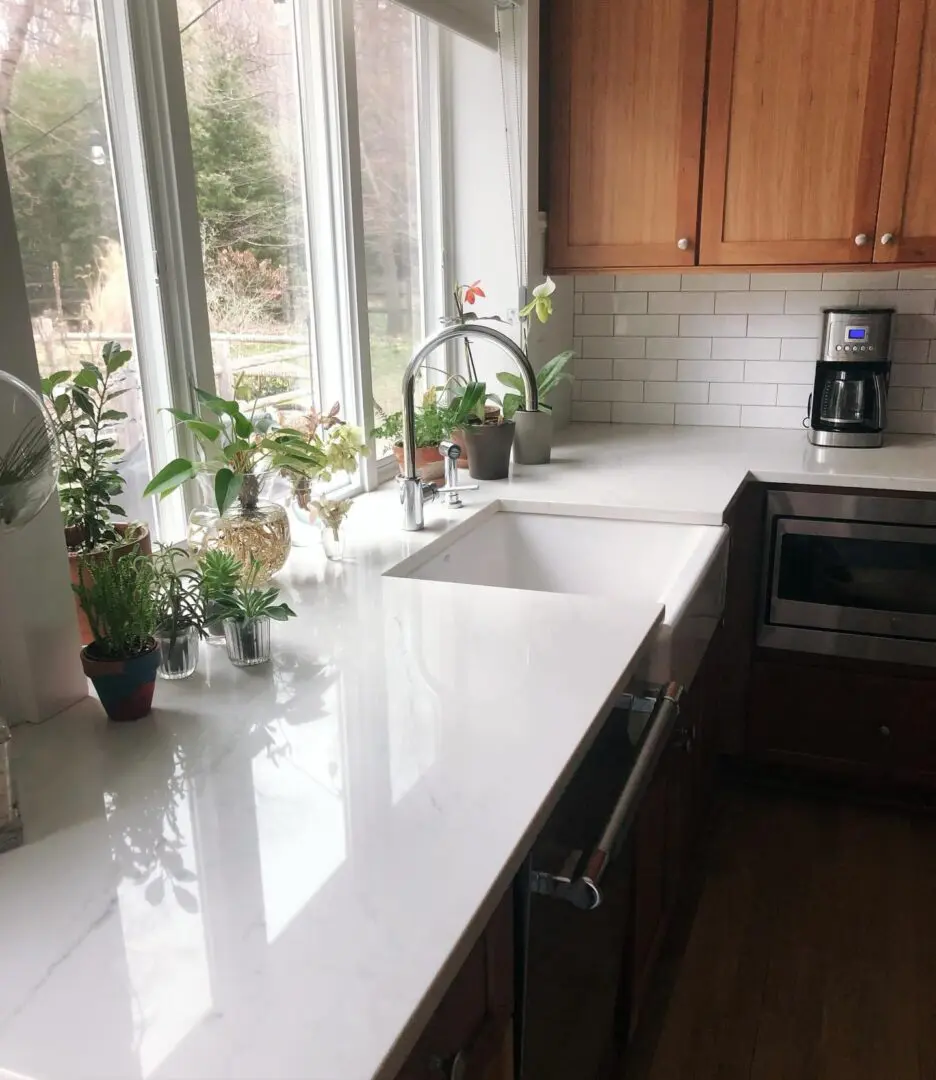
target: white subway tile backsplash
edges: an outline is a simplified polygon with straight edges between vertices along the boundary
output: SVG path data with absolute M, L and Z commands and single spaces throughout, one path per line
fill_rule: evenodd
M 820 292 L 814 291 L 790 291 L 786 293 L 785 308 L 785 313 L 792 315 L 817 315 L 824 307 L 853 306 L 859 302 L 859 291 L 824 291 Z
M 611 420 L 616 423 L 655 424 L 674 424 L 674 405 L 661 403 L 613 403 L 612 408 Z
M 815 363 L 801 363 L 782 361 L 750 361 L 745 363 L 744 382 L 787 384 L 805 384 L 813 380 L 815 371 Z
M 715 292 L 700 292 L 696 293 L 679 291 L 681 292 L 650 292 L 648 310 L 652 313 L 697 314 L 712 314 L 715 310 Z
M 681 425 L 730 426 L 739 426 L 740 422 L 741 409 L 740 405 L 720 404 L 676 404 L 675 423 Z
M 579 356 L 574 361 L 574 372 L 577 380 L 607 380 L 613 378 L 613 363 L 612 359 L 589 358 Z
M 624 359 L 614 361 L 614 378 L 622 381 L 637 380 L 672 381 L 677 378 L 677 360 L 632 360 Z
M 766 406 L 741 406 L 741 426 L 748 427 L 789 428 L 799 428 L 803 426 L 804 412 L 801 408 L 796 407 Z
M 712 352 L 712 340 L 708 338 L 680 337 L 647 338 L 647 358 L 674 359 L 679 360 L 706 359 L 710 357 Z
M 614 316 L 609 314 L 599 315 L 591 315 L 583 314 L 574 316 L 574 336 L 610 336 L 614 334 Z
M 813 391 L 813 383 L 806 385 L 778 385 L 776 405 L 781 406 L 796 407 L 801 409 L 805 413 L 810 395 Z
M 646 382 L 644 401 L 651 402 L 682 403 L 705 403 L 709 401 L 709 383 L 705 382 L 696 383 L 688 382 Z
M 784 273 L 768 273 L 752 275 L 750 285 L 751 291 L 760 290 L 768 291 L 777 290 L 781 291 L 820 289 L 822 285 L 822 273 Z
M 712 359 L 763 360 L 776 360 L 780 358 L 781 340 L 777 338 L 714 338 L 712 348 Z
M 889 427 L 895 431 L 936 434 L 936 270 L 861 270 L 824 273 L 723 273 L 579 275 L 575 278 L 574 318 L 576 358 L 572 419 L 604 422 L 801 428 L 813 385 L 821 325 L 821 307 L 854 305 L 895 307 Z
M 823 274 L 823 290 L 892 289 L 898 287 L 898 271 L 871 270 L 866 271 L 827 272 Z
M 688 292 L 705 291 L 736 291 L 747 290 L 750 286 L 751 275 L 747 274 L 727 273 L 694 273 L 696 274 L 682 274 L 682 291 Z
M 716 295 L 715 312 L 721 314 L 731 314 L 735 313 L 748 314 L 752 313 L 761 314 L 778 314 L 783 313 L 786 294 L 782 292 L 766 291 L 743 291 L 741 292 L 720 292 Z
M 612 380 L 583 380 L 579 385 L 583 388 L 579 400 L 592 401 L 644 401 L 644 383 L 640 381 L 622 381 Z
M 629 336 L 633 335 L 648 336 L 660 336 L 675 335 L 679 333 L 679 316 L 675 315 L 621 315 L 614 317 L 614 334 L 618 336 Z
M 571 418 L 573 422 L 610 422 L 612 404 L 607 402 L 571 401 Z
M 741 405 L 745 404 L 768 405 L 773 405 L 777 403 L 777 386 L 773 384 L 745 383 L 712 383 L 710 389 L 709 402 L 713 404 L 722 404 Z
M 644 337 L 587 337 L 582 340 L 581 355 L 588 358 L 609 358 L 613 359 L 643 357 L 647 351 Z
M 686 337 L 694 336 L 709 337 L 744 337 L 747 333 L 748 315 L 684 315 L 679 317 L 679 335 Z
M 641 314 L 647 312 L 648 294 L 644 292 L 614 293 L 606 292 L 602 293 L 584 293 L 584 313 L 589 314 Z
M 751 315 L 748 320 L 748 335 L 754 337 L 809 338 L 817 338 L 821 329 L 821 322 L 818 315 L 785 315 Z
M 680 360 L 678 366 L 678 381 L 738 382 L 743 380 L 744 374 L 744 361 L 720 360 L 684 361 Z
M 652 274 L 634 273 L 630 274 L 617 275 L 615 287 L 618 292 L 633 291 L 654 292 L 667 291 L 680 291 L 681 283 L 681 274 Z

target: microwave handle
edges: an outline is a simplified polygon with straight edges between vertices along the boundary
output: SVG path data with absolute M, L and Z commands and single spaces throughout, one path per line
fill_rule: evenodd
M 637 815 L 643 796 L 653 778 L 657 765 L 669 742 L 679 714 L 679 702 L 684 688 L 672 681 L 665 688 L 657 703 L 650 726 L 650 732 L 622 789 L 599 839 L 588 859 L 583 874 L 577 878 L 571 877 L 582 853 L 572 852 L 559 876 L 535 871 L 531 877 L 531 891 L 563 900 L 583 910 L 593 910 L 602 903 L 600 883 L 613 854 Z

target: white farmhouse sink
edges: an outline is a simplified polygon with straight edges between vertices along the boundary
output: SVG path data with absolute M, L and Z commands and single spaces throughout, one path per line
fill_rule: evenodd
M 662 640 L 668 641 L 678 628 L 701 640 L 691 652 L 703 651 L 722 611 L 728 528 L 637 521 L 595 516 L 585 512 L 541 513 L 517 503 L 495 502 L 386 572 L 391 576 L 460 583 L 478 586 L 589 595 L 626 602 L 649 601 L 664 605 Z M 653 678 L 681 677 L 690 681 L 701 652 L 678 672 L 660 670 L 673 664 L 669 646 L 654 664 Z

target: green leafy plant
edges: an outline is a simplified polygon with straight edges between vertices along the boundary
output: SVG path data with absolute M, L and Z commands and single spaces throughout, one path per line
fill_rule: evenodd
M 320 413 L 314 408 L 292 419 L 292 428 L 301 434 L 312 447 L 319 451 L 323 460 L 319 466 L 298 468 L 289 465 L 282 472 L 296 485 L 304 481 L 307 489 L 312 480 L 330 481 L 336 474 L 353 472 L 357 465 L 358 458 L 367 456 L 369 452 L 364 440 L 363 432 L 340 418 L 340 403 L 336 402 L 327 413 Z
M 130 659 L 150 651 L 155 645 L 153 636 L 162 619 L 156 566 L 151 558 L 135 554 L 128 554 L 117 558 L 111 557 L 88 562 L 83 558 L 79 560 L 79 583 L 72 587 L 89 622 L 94 638 L 93 649 L 97 658 L 113 660 Z
M 563 370 L 575 354 L 573 350 L 567 350 L 554 357 L 541 368 L 536 377 L 540 402 L 539 410 L 546 412 L 551 411 L 551 407 L 542 400 L 563 381 L 572 381 L 572 375 Z M 524 401 L 524 389 L 522 379 L 513 372 L 499 372 L 497 378 L 508 390 L 503 399 L 504 416 L 511 420 Z
M 415 439 L 417 447 L 434 447 L 450 436 L 454 423 L 453 410 L 439 401 L 440 392 L 438 387 L 432 387 L 424 395 L 421 405 L 415 409 L 414 418 Z M 377 405 L 376 410 L 382 422 L 372 433 L 376 439 L 389 441 L 396 445 L 403 445 L 403 425 L 402 412 L 386 413 Z
M 243 565 L 235 556 L 219 549 L 214 549 L 206 552 L 200 559 L 198 564 L 202 579 L 203 594 L 208 604 L 215 603 L 235 590 L 241 580 Z
M 188 629 L 195 629 L 200 637 L 206 637 L 206 602 L 201 571 L 193 567 L 179 565 L 181 561 L 187 561 L 188 554 L 179 547 L 168 547 L 160 549 L 153 558 L 155 574 L 155 587 L 159 616 L 158 631 L 169 636 L 170 647 L 174 645 L 178 636 Z
M 262 588 L 256 587 L 254 583 L 262 568 L 259 562 L 253 560 L 247 581 L 217 598 L 219 618 L 244 622 L 265 617 L 278 621 L 286 621 L 290 618 L 296 617 L 296 613 L 283 602 L 277 602 L 279 597 L 279 589 L 274 587 Z
M 183 457 L 176 458 L 154 476 L 144 491 L 144 495 L 158 495 L 163 498 L 200 473 L 213 474 L 215 499 L 219 513 L 223 513 L 238 499 L 246 510 L 256 507 L 260 491 L 259 474 L 266 471 L 291 470 L 298 473 L 319 472 L 327 465 L 327 456 L 321 448 L 311 443 L 302 432 L 292 428 L 278 427 L 270 416 L 256 417 L 254 408 L 249 415 L 242 411 L 239 403 L 196 388 L 195 393 L 201 405 L 202 416 L 175 408 L 167 409 L 195 438 L 202 453 L 201 460 L 196 461 Z
M 80 551 L 90 552 L 124 541 L 110 520 L 113 514 L 126 518 L 126 512 L 115 500 L 122 494 L 125 485 L 118 468 L 122 455 L 115 436 L 115 426 L 127 417 L 111 404 L 124 393 L 124 388 L 114 388 L 114 377 L 131 359 L 131 352 L 112 340 L 102 347 L 102 367 L 85 361 L 78 372 L 60 371 L 42 379 L 42 391 L 52 409 L 61 459 L 59 493 L 66 526 L 80 529 Z

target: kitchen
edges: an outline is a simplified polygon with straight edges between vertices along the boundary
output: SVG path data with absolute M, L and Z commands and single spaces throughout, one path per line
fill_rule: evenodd
M 338 569 L 298 550 L 281 577 L 291 603 L 329 612 L 329 622 L 282 629 L 283 662 L 271 682 L 238 683 L 226 667 L 207 664 L 214 714 L 193 689 L 173 687 L 159 725 L 132 740 L 105 733 L 93 701 L 76 706 L 70 723 L 15 730 L 14 761 L 28 843 L 0 862 L 0 900 L 11 936 L 0 1020 L 0 1065 L 16 1075 L 413 1077 L 922 1076 L 931 1069 L 933 844 L 929 808 L 934 761 L 932 501 L 936 486 L 936 224 L 926 166 L 936 152 L 930 119 L 936 84 L 936 5 L 919 0 L 852 0 L 818 11 L 804 2 L 557 0 L 542 5 L 541 208 L 547 213 L 546 270 L 565 275 L 577 380 L 550 467 L 515 466 L 510 481 L 484 482 L 459 511 L 427 503 L 423 532 L 406 532 L 393 484 L 361 497 L 348 526 L 357 561 Z M 195 908 L 175 913 L 133 899 L 134 859 L 114 839 L 133 832 L 169 878 L 178 853 Z M 111 977 L 91 998 L 84 989 L 99 970 Z M 239 705 L 250 703 L 258 724 L 238 724 Z M 174 806 L 174 839 L 161 831 Z

